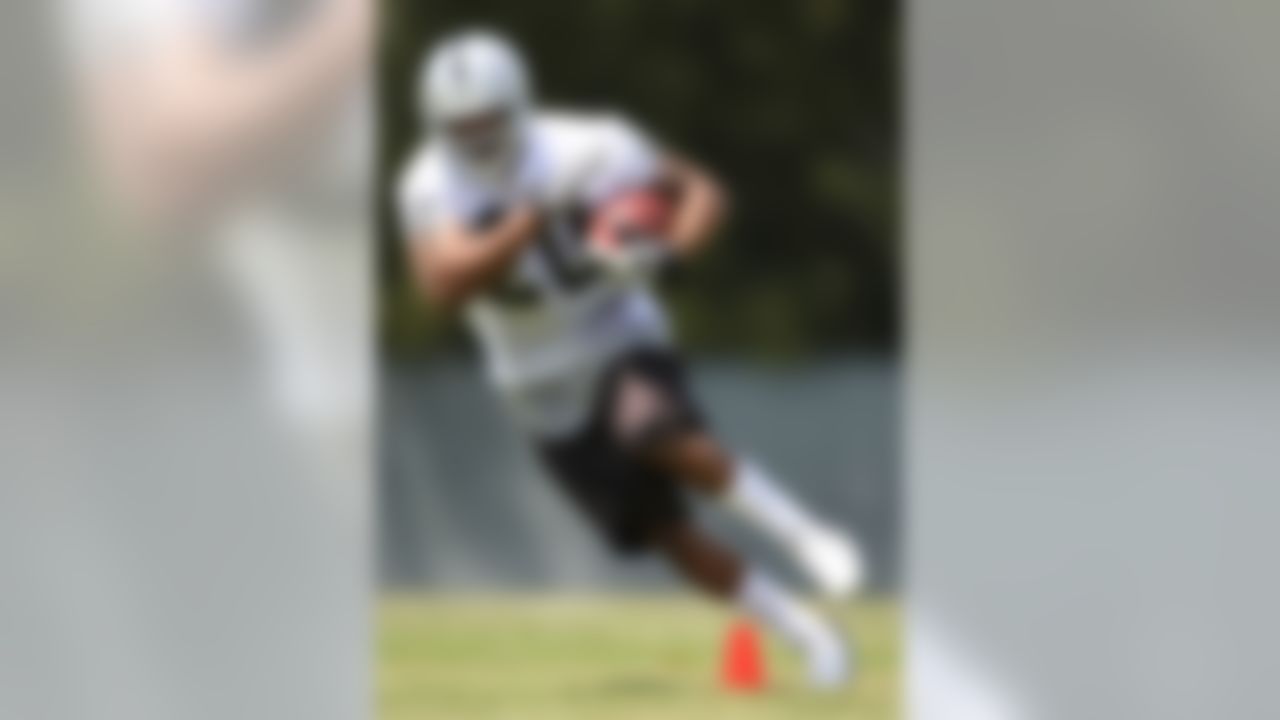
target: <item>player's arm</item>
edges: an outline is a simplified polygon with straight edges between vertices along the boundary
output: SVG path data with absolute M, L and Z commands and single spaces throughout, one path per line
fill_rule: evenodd
M 517 256 L 537 235 L 541 220 L 538 212 L 530 206 L 522 206 L 508 213 L 492 227 L 483 231 L 473 231 L 455 221 L 448 221 L 411 243 L 411 262 L 415 280 L 431 302 L 450 308 L 459 306 L 475 294 L 488 288 L 503 276 Z
M 676 202 L 667 239 L 672 253 L 681 258 L 688 258 L 697 254 L 707 246 L 722 224 L 727 214 L 728 202 L 722 185 L 707 170 L 687 159 L 676 155 L 668 155 L 663 162 L 662 175 L 664 183 L 671 187 Z

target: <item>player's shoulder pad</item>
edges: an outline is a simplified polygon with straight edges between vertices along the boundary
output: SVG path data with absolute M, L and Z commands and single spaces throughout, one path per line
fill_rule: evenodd
M 642 139 L 645 135 L 624 113 L 611 110 L 574 111 L 558 110 L 549 110 L 539 114 L 538 123 L 549 138 L 558 144 L 582 146 L 595 146 L 634 142 Z
M 399 175 L 396 188 L 398 209 L 403 229 L 407 236 L 427 228 L 434 217 L 438 215 L 444 191 L 444 180 L 443 163 L 439 149 L 432 144 L 424 143 L 415 150 Z
M 397 189 L 399 197 L 402 202 L 410 198 L 438 193 L 443 188 L 443 169 L 439 150 L 434 144 L 424 143 L 414 150 L 400 172 L 397 182 Z

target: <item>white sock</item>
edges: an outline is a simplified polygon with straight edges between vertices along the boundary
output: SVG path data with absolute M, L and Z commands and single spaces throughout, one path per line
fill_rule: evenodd
M 746 572 L 736 597 L 736 604 L 749 615 L 780 636 L 788 643 L 801 649 L 810 647 L 817 637 L 824 635 L 829 631 L 822 619 L 796 596 L 762 572 L 751 570 Z
M 724 503 L 737 514 L 781 544 L 790 546 L 799 538 L 814 530 L 818 523 L 807 510 L 762 468 L 751 461 L 741 460 L 737 464 L 732 482 L 724 497 Z

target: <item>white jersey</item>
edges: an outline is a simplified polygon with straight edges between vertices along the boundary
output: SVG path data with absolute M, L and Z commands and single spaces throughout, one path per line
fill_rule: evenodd
M 418 151 L 401 179 L 399 202 L 405 232 L 411 242 L 430 242 L 431 232 L 445 220 L 480 226 L 522 199 L 536 199 L 548 213 L 548 231 L 517 258 L 507 276 L 497 287 L 470 300 L 464 313 L 482 349 L 489 378 L 509 399 L 519 419 L 541 435 L 568 432 L 584 420 L 597 375 L 608 360 L 633 347 L 669 342 L 666 315 L 646 284 L 619 280 L 593 265 L 584 248 L 581 220 L 600 202 L 620 190 L 654 181 L 659 167 L 658 154 L 648 140 L 630 124 L 616 115 L 543 113 L 531 120 L 523 155 L 510 183 L 497 189 L 460 169 L 443 149 L 434 143 Z

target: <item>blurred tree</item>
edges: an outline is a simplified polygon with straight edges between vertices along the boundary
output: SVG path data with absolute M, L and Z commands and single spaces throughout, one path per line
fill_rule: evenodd
M 380 211 L 384 341 L 390 353 L 414 355 L 458 342 L 457 323 L 445 321 L 416 299 L 404 272 L 402 247 L 392 212 L 393 182 L 419 133 L 414 81 L 423 52 L 438 36 L 468 25 L 496 26 L 521 43 L 534 66 L 540 96 L 550 104 L 621 109 L 663 141 L 701 160 L 724 178 L 736 202 L 732 224 L 712 255 L 692 268 L 670 295 L 685 343 L 696 350 L 787 357 L 854 349 L 893 350 L 897 337 L 898 133 L 898 12 L 893 0 L 544 0 L 385 0 L 380 65 Z

